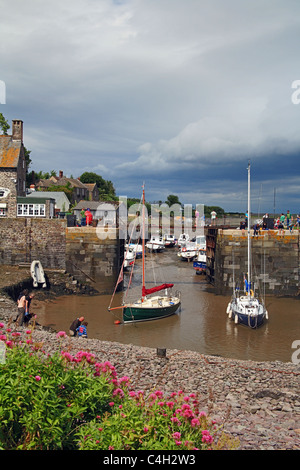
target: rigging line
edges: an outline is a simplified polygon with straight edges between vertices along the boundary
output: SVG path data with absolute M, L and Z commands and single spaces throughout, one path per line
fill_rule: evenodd
M 123 275 L 125 259 L 125 257 L 124 255 L 122 265 L 120 271 L 111 299 L 108 308 L 108 310 L 110 310 L 117 288 L 117 287 L 119 284 L 123 279 Z M 132 227 L 132 231 L 129 238 L 128 245 L 128 249 L 127 247 L 126 254 L 127 254 L 129 249 L 129 245 L 131 241 L 133 233 L 134 227 Z M 132 267 L 132 272 L 133 270 L 136 258 L 136 253 L 135 251 L 134 261 Z M 140 207 L 142 199 L 141 197 L 138 210 L 140 211 Z M 130 284 L 129 282 L 127 290 L 129 288 Z

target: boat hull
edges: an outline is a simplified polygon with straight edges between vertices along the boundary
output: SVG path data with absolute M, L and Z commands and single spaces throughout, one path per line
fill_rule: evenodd
M 227 312 L 229 317 L 237 324 L 241 324 L 247 326 L 251 328 L 257 328 L 263 325 L 267 317 L 267 312 L 264 306 L 256 299 L 250 299 L 246 295 L 245 297 L 234 299 L 230 302 L 227 308 Z
M 193 263 L 193 267 L 195 270 L 197 274 L 205 274 L 206 272 L 206 262 L 194 261 Z
M 167 301 L 166 298 L 161 297 L 157 297 L 148 301 L 142 302 L 140 301 L 123 307 L 123 323 L 146 321 L 154 320 L 159 319 L 170 316 L 176 313 L 179 308 L 181 304 L 179 298 L 169 298 Z

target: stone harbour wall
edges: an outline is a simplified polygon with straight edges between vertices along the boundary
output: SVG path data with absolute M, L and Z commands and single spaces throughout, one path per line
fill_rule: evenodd
M 67 271 L 80 281 L 88 283 L 99 292 L 104 293 L 112 293 L 118 278 L 119 273 L 123 260 L 122 244 L 119 239 L 117 230 L 111 233 L 107 232 L 102 228 L 88 227 L 68 227 L 66 231 L 66 267 Z
M 66 266 L 65 261 L 66 239 L 65 235 L 66 227 L 66 221 L 59 219 L 45 219 L 20 217 L 18 218 L 6 218 L 0 219 L 0 264 L 14 265 L 25 264 L 30 264 L 34 260 L 40 260 L 44 268 L 50 268 L 65 269 Z
M 21 218 L 6 218 L 0 219 L 0 265 L 28 265 L 28 269 L 33 260 L 40 260 L 47 275 L 47 270 L 65 270 L 78 281 L 86 284 L 101 294 L 112 293 L 118 278 L 120 267 L 123 261 L 124 246 L 119 240 L 117 229 L 113 234 L 106 232 L 104 228 L 90 227 L 68 227 L 65 219 L 44 219 L 19 217 Z
M 279 235 L 276 230 L 261 231 L 258 237 L 251 236 L 251 250 L 253 263 L 252 272 L 252 279 L 254 280 L 255 288 L 263 293 L 275 295 L 290 296 L 294 296 L 299 295 L 300 291 L 299 277 L 300 271 L 299 238 L 299 231 L 291 232 L 285 230 L 283 235 Z M 239 283 L 241 288 L 243 285 L 243 277 L 248 272 L 247 257 L 247 232 L 243 233 L 239 230 L 218 230 L 215 249 L 214 272 L 214 283 L 218 293 L 231 293 L 233 288 L 234 283 Z

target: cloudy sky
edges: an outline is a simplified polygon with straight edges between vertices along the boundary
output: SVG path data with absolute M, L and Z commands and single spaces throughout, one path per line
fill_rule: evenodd
M 0 91 L 0 110 L 8 120 L 22 119 L 24 123 L 24 145 L 31 150 L 32 170 L 40 171 L 63 170 L 65 175 L 77 177 L 86 171 L 93 171 L 112 181 L 118 195 L 140 198 L 142 183 L 145 182 L 147 201 L 165 200 L 169 194 L 177 194 L 182 203 L 217 205 L 228 211 L 245 211 L 247 202 L 247 163 L 251 160 L 252 196 L 252 211 L 273 213 L 275 199 L 275 212 L 300 211 L 300 107 L 297 81 L 300 77 L 299 43 L 300 35 L 300 0 L 136 0 L 0 0 L 0 80 L 2 84 L 2 104 Z M 6 92 L 3 104 L 3 82 Z

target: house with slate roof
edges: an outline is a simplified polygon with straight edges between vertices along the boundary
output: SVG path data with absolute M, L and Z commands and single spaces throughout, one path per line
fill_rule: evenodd
M 16 217 L 17 213 L 17 198 L 26 196 L 26 164 L 23 140 L 23 121 L 19 120 L 12 120 L 12 135 L 0 135 L 0 217 Z
M 36 188 L 41 191 L 47 191 L 48 187 L 63 186 L 69 186 L 72 191 L 72 204 L 75 204 L 82 200 L 93 200 L 92 197 L 99 197 L 99 192 L 97 186 L 95 190 L 95 185 L 88 185 L 81 182 L 79 178 L 69 178 L 64 176 L 62 170 L 59 171 L 59 176 L 52 176 L 48 179 L 42 179 L 36 184 Z

